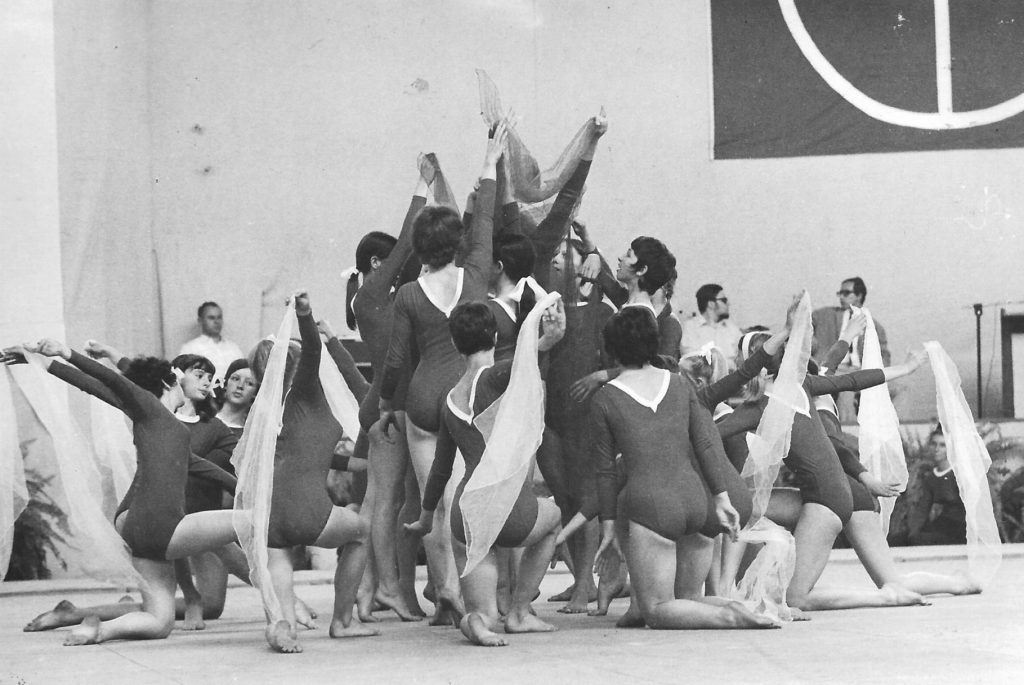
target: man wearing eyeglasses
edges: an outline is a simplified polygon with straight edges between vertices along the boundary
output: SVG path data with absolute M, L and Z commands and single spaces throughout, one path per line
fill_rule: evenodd
M 826 307 L 815 310 L 812 315 L 813 328 L 812 357 L 819 362 L 837 340 L 844 326 L 849 322 L 853 307 L 859 308 L 863 306 L 867 293 L 866 283 L 859 277 L 853 277 L 843 281 L 837 293 L 839 300 L 839 307 Z M 854 339 L 849 352 L 837 370 L 840 375 L 860 368 L 864 342 L 862 335 Z M 846 423 L 856 422 L 856 411 L 854 393 L 841 393 L 837 399 L 840 420 Z M 878 335 L 884 366 L 890 366 L 890 357 L 885 330 L 878 321 L 874 318 L 875 327 Z
M 739 341 L 742 335 L 741 331 L 730 319 L 729 300 L 721 286 L 717 284 L 704 284 L 697 290 L 696 297 L 699 312 L 682 323 L 681 356 L 697 352 L 708 343 L 712 343 L 721 350 L 729 361 L 730 367 L 734 366 Z

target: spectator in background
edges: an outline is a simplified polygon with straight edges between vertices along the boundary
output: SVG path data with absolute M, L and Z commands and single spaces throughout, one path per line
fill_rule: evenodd
M 197 311 L 198 322 L 201 334 L 197 337 L 185 343 L 180 350 L 179 355 L 186 354 L 200 355 L 208 359 L 214 364 L 216 371 L 213 378 L 215 386 L 221 386 L 225 374 L 230 364 L 236 360 L 245 357 L 237 344 L 222 337 L 223 315 L 221 307 L 215 302 L 207 301 L 200 305 Z
M 728 361 L 730 369 L 735 367 L 735 359 L 738 349 L 738 344 L 742 334 L 739 328 L 729 318 L 729 300 L 721 286 L 713 283 L 702 285 L 696 292 L 698 313 L 682 323 L 681 356 L 699 351 L 705 344 L 710 342 L 723 351 Z
M 966 514 L 964 505 L 961 499 L 956 479 L 947 457 L 946 442 L 942 429 L 940 425 L 930 434 L 929 443 L 934 466 L 922 475 L 922 495 L 908 515 L 910 545 L 945 545 L 966 543 Z
M 837 341 L 841 332 L 852 316 L 852 308 L 863 307 L 867 293 L 866 283 L 859 277 L 852 277 L 844 280 L 836 294 L 839 298 L 839 307 L 826 307 L 815 310 L 812 315 L 813 335 L 811 356 L 820 364 L 825 354 Z M 849 353 L 836 370 L 838 374 L 844 374 L 861 368 L 864 340 L 863 335 L 858 335 L 851 343 Z M 856 395 L 852 393 L 841 393 L 835 398 L 839 411 L 839 418 L 844 423 L 856 423 L 857 412 Z M 889 366 L 891 361 L 885 330 L 877 319 L 873 319 L 881 348 L 882 366 Z

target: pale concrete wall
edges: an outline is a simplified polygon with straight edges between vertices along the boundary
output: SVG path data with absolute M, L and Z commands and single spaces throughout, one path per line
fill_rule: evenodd
M 643 233 L 663 237 L 680 259 L 677 305 L 692 308 L 692 292 L 709 279 L 726 286 L 740 324 L 778 322 L 790 293 L 806 286 L 818 306 L 832 303 L 841 278 L 859 273 L 871 289 L 868 303 L 889 332 L 895 358 L 915 341 L 939 338 L 961 366 L 968 397 L 974 402 L 973 316 L 965 304 L 1018 299 L 1024 291 L 1024 275 L 1017 267 L 1023 166 L 1021 150 L 947 152 L 719 162 L 711 161 L 710 55 L 707 1 L 518 2 L 433 0 L 414 4 L 391 2 L 149 0 L 146 24 L 148 114 L 142 123 L 128 116 L 133 129 L 151 127 L 152 184 L 134 186 L 149 197 L 109 197 L 127 215 L 150 212 L 165 290 L 165 338 L 170 352 L 191 335 L 195 304 L 211 297 L 225 305 L 229 333 L 245 345 L 275 325 L 283 295 L 300 284 L 312 288 L 317 308 L 340 324 L 343 287 L 336 274 L 351 262 L 356 241 L 369 229 L 397 231 L 414 179 L 414 158 L 420 150 L 436 150 L 461 196 L 470 188 L 483 148 L 473 67 L 486 68 L 523 121 L 519 130 L 539 157 L 550 160 L 586 117 L 605 105 L 612 124 L 596 160 L 583 210 L 607 254 L 617 255 L 632 236 Z M 935 412 L 929 372 L 921 371 L 904 397 L 906 418 L 926 418 Z M 999 395 L 999 359 L 992 360 L 993 314 L 986 314 L 984 367 L 995 361 L 989 408 Z M 138 27 L 141 10 L 113 3 L 109 11 Z M 135 62 L 124 65 L 124 78 L 135 84 L 142 76 Z M 75 13 L 76 29 L 91 29 L 92 14 Z M 91 85 L 86 74 L 66 87 L 84 93 Z M 133 180 L 143 169 L 126 157 Z M 420 78 L 429 88 L 411 87 Z

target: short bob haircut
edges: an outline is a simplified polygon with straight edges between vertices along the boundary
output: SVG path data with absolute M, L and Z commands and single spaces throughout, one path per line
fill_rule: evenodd
M 494 349 L 497 326 L 495 318 L 489 307 L 484 302 L 468 302 L 456 306 L 449 319 L 449 330 L 454 344 L 459 353 L 467 356 L 482 351 Z
M 139 356 L 131 360 L 125 369 L 124 374 L 126 378 L 142 388 L 148 391 L 158 398 L 162 397 L 166 388 L 176 386 L 177 378 L 173 372 L 171 363 L 164 359 L 146 356 Z
M 646 266 L 647 270 L 638 280 L 638 287 L 645 292 L 652 295 L 669 281 L 675 273 L 676 260 L 674 256 L 661 241 L 653 237 L 641 236 L 632 241 L 631 248 L 638 259 L 632 269 L 638 270 Z
M 609 354 L 622 366 L 639 366 L 656 363 L 658 356 L 658 327 L 654 315 L 645 307 L 626 307 L 608 320 L 603 329 L 604 344 Z
M 367 275 L 371 270 L 371 260 L 374 256 L 383 261 L 389 256 L 397 241 L 394 236 L 380 231 L 373 231 L 366 234 L 360 241 L 355 251 L 356 268 L 358 272 Z
M 183 372 L 186 372 L 197 368 L 208 373 L 212 376 L 216 373 L 215 367 L 209 359 L 201 355 L 193 354 L 182 354 L 174 358 L 171 362 L 171 366 Z
M 249 366 L 257 383 L 261 385 L 269 358 L 274 342 L 267 338 L 258 342 L 250 352 L 247 359 Z M 285 371 L 284 385 L 285 393 L 290 388 L 291 382 L 296 370 L 301 351 L 301 344 L 291 339 L 288 349 Z
M 415 219 L 413 227 L 413 248 L 422 263 L 432 268 L 441 268 L 452 262 L 461 246 L 464 232 L 464 227 L 460 218 L 454 210 L 441 206 L 431 206 L 423 209 Z

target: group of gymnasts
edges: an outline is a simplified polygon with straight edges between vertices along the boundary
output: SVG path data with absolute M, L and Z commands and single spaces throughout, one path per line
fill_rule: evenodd
M 201 356 L 128 358 L 106 345 L 90 342 L 82 353 L 50 338 L 4 350 L 7 364 L 42 354 L 50 374 L 119 409 L 131 420 L 138 470 L 113 520 L 143 581 L 140 600 L 86 608 L 64 601 L 28 624 L 26 631 L 72 626 L 66 645 L 167 637 L 179 616 L 191 630 L 222 613 L 228 573 L 250 579 L 254 563 L 265 564 L 280 611 L 267 613 L 266 641 L 278 652 L 301 652 L 297 630 L 314 626 L 315 614 L 293 592 L 294 547 L 307 545 L 338 549 L 331 637 L 375 636 L 373 611 L 392 610 L 405 622 L 425 618 L 413 585 L 420 542 L 426 554 L 433 625 L 454 624 L 475 645 L 505 646 L 509 634 L 553 631 L 531 608 L 550 562 L 561 557 L 572 568 L 573 584 L 556 598 L 565 613 L 606 614 L 613 597 L 631 597 L 618 626 L 675 629 L 780 627 L 779 616 L 732 595 L 756 551 L 738 535 L 760 516 L 792 532 L 796 556 L 782 600 L 795 619 L 815 610 L 924 604 L 929 593 L 978 593 L 979 585 L 967 576 L 897 572 L 880 526 L 878 498 L 896 495 L 896 487 L 863 468 L 855 444 L 841 430 L 830 394 L 867 389 L 912 373 L 923 363 L 922 352 L 891 368 L 832 374 L 867 323 L 855 315 L 825 359 L 810 363 L 801 387 L 814 411 L 794 414 L 785 462 L 798 487 L 774 488 L 766 506 L 756 507 L 744 473 L 748 442 L 766 411 L 800 303 L 789 304 L 785 327 L 743 335 L 735 371 L 700 358 L 679 360 L 679 322 L 670 314 L 676 259 L 660 240 L 642 235 L 625 247 L 613 270 L 576 214 L 606 121 L 600 116 L 591 120 L 577 158 L 548 204 L 525 211 L 517 200 L 505 121 L 489 129 L 482 171 L 463 215 L 453 207 L 435 156 L 421 157 L 417 185 L 398 237 L 372 231 L 359 242 L 347 299 L 349 319 L 369 348 L 373 382 L 368 383 L 327 322 L 315 318 L 308 291 L 298 290 L 291 299 L 299 337 L 286 343 L 280 431 L 275 440 L 265 559 L 250 558 L 236 544 L 239 513 L 228 508 L 236 485 L 231 456 L 246 439 L 248 411 L 263 391 L 277 341 L 264 340 L 228 370 L 219 402 L 211 402 L 213 365 Z M 838 534 L 844 531 L 877 588 L 828 590 L 816 587 Z M 337 449 L 344 435 L 320 380 L 324 347 L 359 406 L 359 430 L 352 453 Z M 336 506 L 327 486 L 332 470 L 366 471 L 366 485 L 359 506 Z

